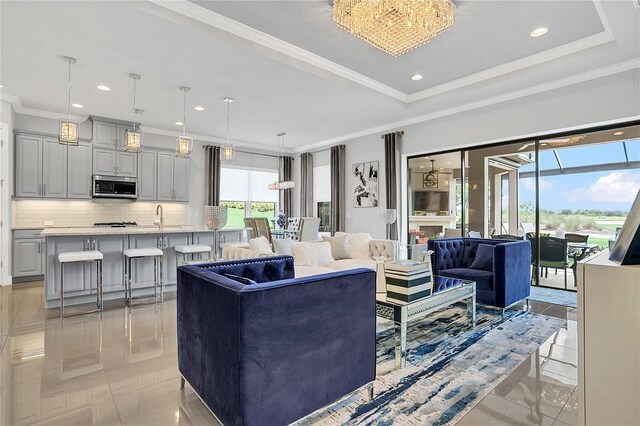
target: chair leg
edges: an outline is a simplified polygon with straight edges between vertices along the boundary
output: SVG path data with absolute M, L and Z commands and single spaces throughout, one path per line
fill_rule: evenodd
M 164 294 L 163 287 L 163 258 L 162 256 L 158 256 L 159 258 L 159 262 L 160 282 L 160 302 L 163 303 L 163 298 Z
M 182 391 L 185 387 L 185 380 L 183 376 L 181 376 L 180 387 L 180 388 Z
M 64 319 L 64 263 L 60 263 L 60 317 Z

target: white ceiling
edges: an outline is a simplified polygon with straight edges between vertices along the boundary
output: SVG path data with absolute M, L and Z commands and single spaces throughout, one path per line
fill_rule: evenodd
M 287 131 L 286 146 L 301 149 L 339 141 L 421 116 L 427 117 L 511 93 L 523 96 L 550 87 L 640 67 L 639 11 L 630 1 L 489 1 L 459 2 L 454 27 L 427 44 L 399 58 L 392 58 L 333 25 L 326 1 L 189 2 L 180 0 L 160 3 L 143 1 L 93 2 L 0 2 L 0 80 L 3 97 L 31 113 L 47 111 L 59 114 L 66 110 L 66 67 L 62 55 L 75 56 L 79 61 L 73 69 L 73 100 L 86 106 L 74 113 L 130 120 L 132 82 L 127 75 L 132 72 L 143 75 L 138 85 L 138 107 L 147 110 L 141 119 L 146 128 L 159 132 L 180 130 L 172 123 L 181 119 L 182 99 L 179 85 L 193 87 L 188 96 L 187 133 L 222 139 L 226 131 L 226 105 L 221 98 L 231 96 L 238 100 L 231 105 L 231 138 L 244 143 L 273 148 L 277 143 L 276 132 Z M 549 27 L 549 34 L 536 40 L 527 36 L 533 28 L 543 25 Z M 421 82 L 412 82 L 408 77 L 418 71 L 426 76 Z M 106 84 L 113 89 L 105 93 L 94 89 L 97 84 Z M 193 111 L 194 105 L 204 105 L 204 112 Z

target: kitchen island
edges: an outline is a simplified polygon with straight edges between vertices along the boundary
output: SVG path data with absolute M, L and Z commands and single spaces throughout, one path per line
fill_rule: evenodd
M 164 251 L 162 273 L 165 291 L 174 291 L 177 280 L 177 271 L 175 247 L 180 245 L 203 244 L 213 247 L 213 232 L 204 226 L 165 226 L 161 229 L 157 226 L 138 226 L 134 227 L 87 227 L 45 228 L 41 234 L 45 239 L 45 307 L 50 308 L 59 307 L 60 293 L 60 265 L 57 259 L 60 253 L 77 251 L 98 250 L 104 255 L 103 264 L 103 288 L 104 300 L 124 299 L 124 262 L 123 251 L 129 248 L 160 248 Z M 65 265 L 65 305 L 95 302 L 96 274 L 96 265 L 92 262 Z M 140 296 L 153 293 L 153 259 L 136 259 L 131 273 L 135 282 L 133 296 Z M 229 240 L 241 240 L 244 228 L 223 230 Z

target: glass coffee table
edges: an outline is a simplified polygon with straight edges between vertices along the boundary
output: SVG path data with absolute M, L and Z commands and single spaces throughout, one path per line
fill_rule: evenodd
M 450 287 L 442 291 L 433 293 L 429 296 L 410 302 L 403 302 L 395 300 L 388 300 L 386 293 L 376 293 L 376 312 L 377 316 L 393 321 L 395 333 L 395 358 L 396 368 L 403 368 L 406 364 L 406 344 L 407 324 L 411 321 L 421 319 L 433 312 L 461 301 L 467 301 L 468 315 L 472 325 L 476 326 L 476 282 L 449 277 L 433 276 L 435 289 L 446 280 Z

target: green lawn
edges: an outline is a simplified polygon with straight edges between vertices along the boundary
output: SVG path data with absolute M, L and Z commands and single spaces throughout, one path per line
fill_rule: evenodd
M 227 221 L 226 228 L 237 228 L 244 227 L 245 209 L 233 208 L 229 207 L 227 213 Z M 275 210 L 265 211 L 261 211 L 253 210 L 251 213 L 251 217 L 265 217 L 269 219 L 275 217 Z M 269 221 L 270 226 L 272 226 L 270 219 Z

